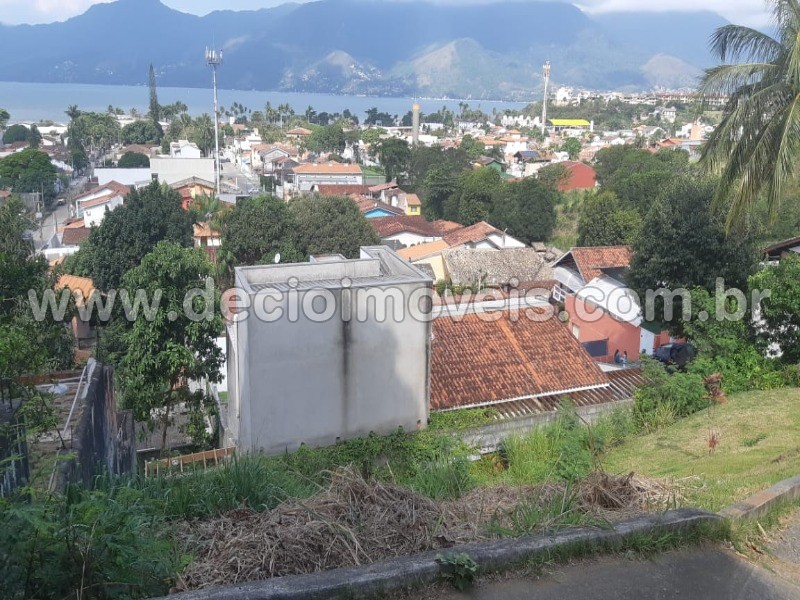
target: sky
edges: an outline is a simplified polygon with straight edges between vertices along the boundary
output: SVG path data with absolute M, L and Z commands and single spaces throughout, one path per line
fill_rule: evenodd
M 695 10 L 699 8 L 715 11 L 734 23 L 760 27 L 768 24 L 761 0 L 704 0 L 700 3 L 695 0 L 577 0 L 573 2 L 588 12 L 598 12 L 679 10 Z M 91 5 L 103 0 L 0 0 L 0 22 L 9 24 L 24 23 L 39 23 L 59 21 L 84 12 Z M 161 0 L 166 4 L 181 11 L 199 14 L 205 14 L 213 10 L 224 8 L 237 10 L 262 8 L 282 4 L 285 0 Z M 465 0 L 436 0 L 453 4 L 461 3 Z

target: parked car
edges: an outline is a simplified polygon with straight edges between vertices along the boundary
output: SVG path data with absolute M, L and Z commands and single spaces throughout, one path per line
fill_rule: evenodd
M 696 355 L 696 350 L 691 344 L 675 343 L 669 343 L 661 346 L 654 351 L 654 358 L 669 367 L 676 367 L 681 370 L 685 368 L 687 364 L 693 360 Z

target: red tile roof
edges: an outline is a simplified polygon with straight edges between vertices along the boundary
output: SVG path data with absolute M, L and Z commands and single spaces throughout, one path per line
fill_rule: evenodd
M 445 234 L 464 228 L 461 224 L 451 221 L 441 219 L 430 222 L 431 224 L 438 233 L 439 235 L 444 236 Z
M 332 185 L 322 184 L 318 186 L 318 193 L 323 196 L 344 196 L 352 194 L 362 195 L 369 193 L 369 187 L 365 185 L 351 184 L 353 185 Z
M 413 233 L 428 237 L 440 237 L 437 228 L 431 223 L 427 221 L 421 216 L 414 216 L 399 215 L 395 216 L 379 217 L 369 220 L 377 234 L 382 238 L 406 232 Z
M 106 184 L 97 186 L 85 192 L 80 196 L 76 198 L 76 202 L 81 202 L 81 198 L 95 194 L 104 190 L 107 190 L 123 197 L 124 199 L 130 193 L 131 187 L 115 181 L 111 181 Z
M 514 322 L 504 312 L 499 319 L 492 313 L 490 321 L 487 314 L 470 314 L 461 318 L 439 317 L 433 323 L 430 406 L 432 410 L 439 410 L 488 404 L 591 387 L 606 386 L 609 380 L 567 328 L 556 318 L 537 320 L 521 317 Z M 545 316 L 542 308 L 540 315 Z
M 489 234 L 496 233 L 503 234 L 493 226 L 483 221 L 470 226 L 461 228 L 453 231 L 444 236 L 445 241 L 452 247 L 468 243 L 476 243 L 485 239 Z
M 66 246 L 71 246 L 80 245 L 89 238 L 90 228 L 83 226 L 78 227 L 67 227 L 63 230 L 62 239 L 62 244 Z
M 81 208 L 84 209 L 90 208 L 104 204 L 119 196 L 119 194 L 115 192 L 111 192 L 90 200 L 81 201 Z
M 602 274 L 601 268 L 623 268 L 628 266 L 632 257 L 632 253 L 629 247 L 625 246 L 607 246 L 603 247 L 585 247 L 573 248 L 570 252 L 585 283 L 587 283 Z

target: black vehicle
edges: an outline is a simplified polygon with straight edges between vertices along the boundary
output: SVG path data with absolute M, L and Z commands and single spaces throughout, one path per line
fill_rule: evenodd
M 685 368 L 688 363 L 695 357 L 696 353 L 695 349 L 691 344 L 673 343 L 668 343 L 657 348 L 654 352 L 653 357 L 669 367 L 676 367 L 681 370 Z

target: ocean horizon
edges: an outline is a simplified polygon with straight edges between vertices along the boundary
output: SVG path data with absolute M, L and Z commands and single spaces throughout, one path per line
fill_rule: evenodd
M 77 105 L 81 110 L 105 112 L 109 105 L 122 108 L 127 114 L 133 107 L 142 114 L 149 109 L 149 86 L 58 83 L 36 83 L 0 81 L 0 106 L 10 112 L 12 122 L 42 121 L 67 122 L 65 111 L 69 105 Z M 459 103 L 467 102 L 471 108 L 479 108 L 488 113 L 510 109 L 520 109 L 527 105 L 523 102 L 485 100 L 355 96 L 329 94 L 220 89 L 218 90 L 220 106 L 230 107 L 235 101 L 254 111 L 263 110 L 268 100 L 274 107 L 287 102 L 297 113 L 302 114 L 309 105 L 317 112 L 335 113 L 348 109 L 363 121 L 366 110 L 376 106 L 379 111 L 401 116 L 407 113 L 415 101 L 421 103 L 423 113 L 436 112 L 444 106 L 458 113 Z M 158 96 L 160 104 L 168 104 L 178 101 L 184 102 L 193 116 L 213 112 L 213 94 L 210 88 L 190 88 L 158 87 Z

